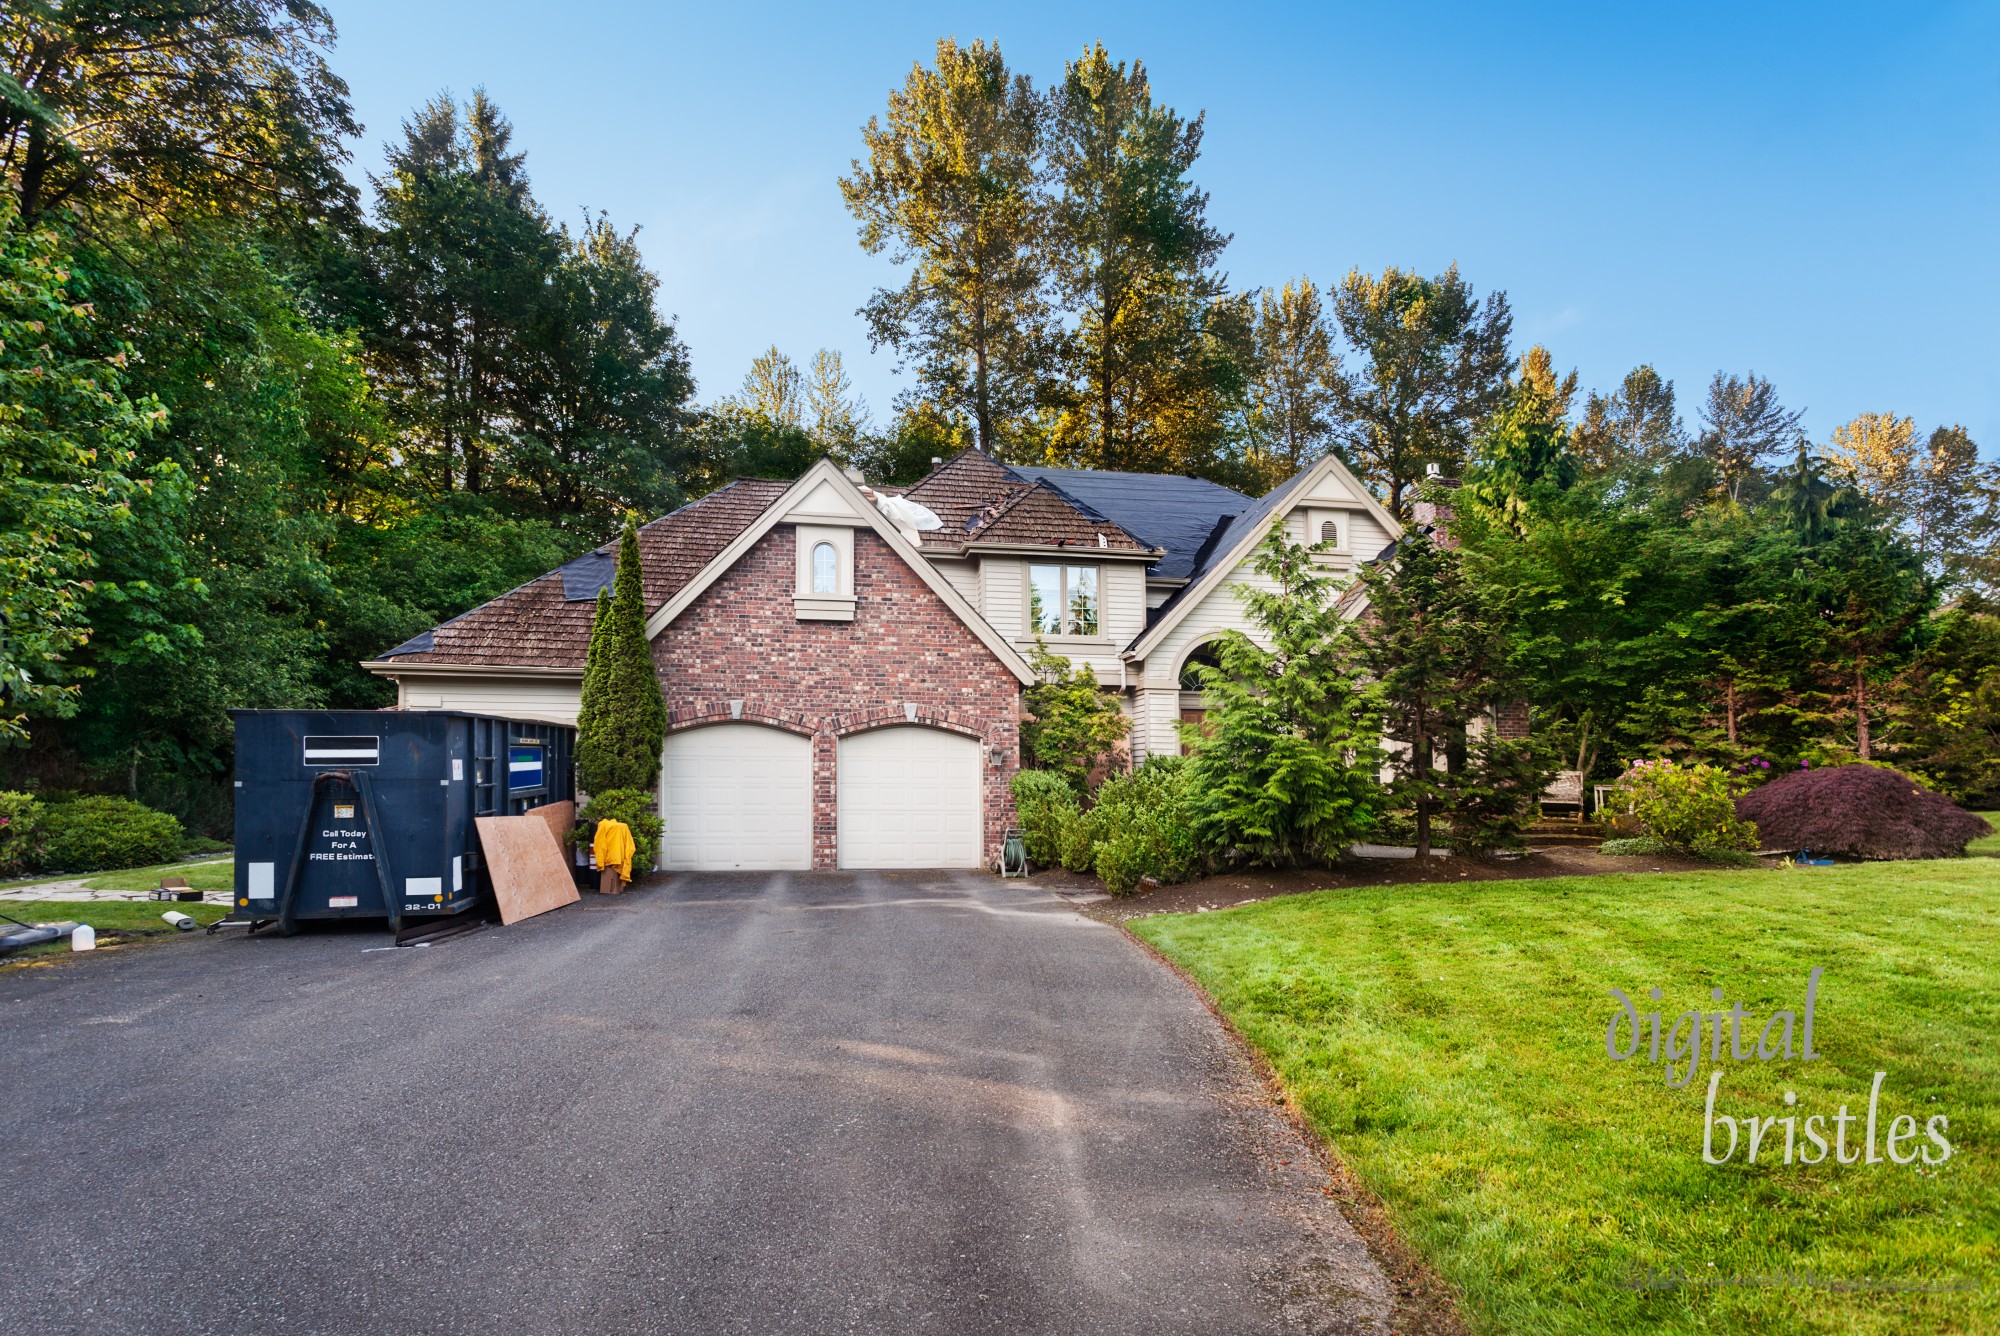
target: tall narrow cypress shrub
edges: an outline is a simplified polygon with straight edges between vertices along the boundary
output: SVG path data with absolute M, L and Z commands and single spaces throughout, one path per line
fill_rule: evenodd
M 608 596 L 600 591 L 583 681 L 576 754 L 579 785 L 589 794 L 651 789 L 658 775 L 666 723 L 666 711 L 645 632 L 646 610 L 635 516 L 628 514 L 620 546 L 613 586 Z

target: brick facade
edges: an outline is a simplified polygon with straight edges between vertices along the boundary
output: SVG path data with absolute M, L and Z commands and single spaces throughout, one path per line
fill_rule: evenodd
M 795 528 L 780 524 L 760 540 L 653 641 L 653 655 L 669 712 L 669 730 L 735 720 L 765 724 L 809 737 L 813 740 L 813 865 L 830 870 L 838 864 L 836 776 L 838 738 L 875 727 L 916 723 L 976 737 L 983 743 L 984 863 L 996 866 L 1004 830 L 1015 821 L 1010 784 L 1019 761 L 1020 683 L 878 534 L 858 528 L 854 535 L 855 618 L 852 622 L 799 620 L 795 614 Z

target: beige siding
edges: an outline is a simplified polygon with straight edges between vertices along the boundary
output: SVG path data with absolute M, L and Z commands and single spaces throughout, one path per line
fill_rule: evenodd
M 522 716 L 574 722 L 579 707 L 580 681 L 443 674 L 425 677 L 404 675 L 398 683 L 398 707 L 409 709 L 440 709 L 509 716 Z
M 981 560 L 979 567 L 983 596 L 978 604 L 989 622 L 999 634 L 1016 640 L 1024 634 L 1026 616 L 1025 575 L 1023 564 L 1018 558 L 990 557 Z
M 1103 625 L 1107 637 L 1121 647 L 1127 644 L 1143 630 L 1146 617 L 1146 593 L 1143 567 L 1135 562 L 1104 563 L 1101 588 Z
M 1350 522 L 1352 535 L 1349 548 L 1357 562 L 1371 560 L 1393 539 L 1373 515 L 1364 510 L 1357 510 L 1352 513 Z
M 944 575 L 957 592 L 976 608 L 981 608 L 981 583 L 979 567 L 971 561 L 946 559 L 932 559 L 932 565 Z

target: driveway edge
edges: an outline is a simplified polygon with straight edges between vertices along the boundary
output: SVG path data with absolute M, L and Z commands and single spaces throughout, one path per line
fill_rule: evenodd
M 1269 1061 L 1247 1040 L 1190 972 L 1130 930 L 1124 919 L 1105 916 L 1124 937 L 1177 977 L 1201 1002 L 1270 1097 L 1272 1106 L 1297 1134 L 1328 1181 L 1324 1190 L 1368 1247 L 1369 1254 L 1388 1281 L 1393 1298 L 1391 1336 L 1472 1336 L 1461 1310 L 1461 1295 L 1394 1227 L 1384 1205 L 1350 1170 L 1335 1147 L 1314 1129 Z

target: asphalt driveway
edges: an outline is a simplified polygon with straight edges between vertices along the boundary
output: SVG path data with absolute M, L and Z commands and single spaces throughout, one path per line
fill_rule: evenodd
M 1387 1331 L 1387 1286 L 1208 1013 L 1183 983 L 1118 933 L 1038 889 L 977 874 L 700 875 L 423 948 L 379 951 L 387 936 L 344 931 L 282 939 L 234 935 L 0 975 L 7 1155 L 0 1162 L 0 1326 L 19 1332 L 1134 1332 Z

